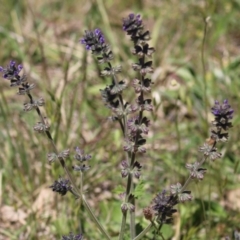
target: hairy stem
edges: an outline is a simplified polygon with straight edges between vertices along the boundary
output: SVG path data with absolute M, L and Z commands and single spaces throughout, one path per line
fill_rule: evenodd
M 188 178 L 181 189 L 181 193 L 185 190 L 191 181 L 192 180 L 194 179 L 191 177 L 191 176 L 190 174 Z M 200 162 L 198 168 L 199 168 L 203 165 L 206 160 L 207 160 L 208 156 L 204 156 Z M 212 150 L 216 145 L 216 141 L 215 141 L 212 147 Z
M 87 211 L 90 216 L 94 222 L 98 227 L 98 228 L 102 233 L 105 237 L 106 239 L 111 240 L 110 236 L 108 234 L 104 229 L 103 227 L 94 214 L 91 208 L 86 200 L 84 195 L 82 195 L 83 204 Z
M 140 234 L 133 239 L 134 240 L 139 240 L 143 238 L 150 230 L 154 225 L 154 224 L 152 221 Z
M 73 179 L 71 174 L 67 168 L 65 164 L 65 162 L 63 158 L 58 156 L 58 159 L 62 167 L 67 175 L 70 182 L 73 187 L 73 191 L 72 192 L 77 198 L 81 198 L 84 206 L 87 210 L 90 216 L 95 223 L 98 227 L 98 229 L 102 232 L 106 239 L 111 239 L 103 227 L 100 223 L 87 202 L 85 197 L 82 192 L 83 192 L 82 185 L 82 177 L 81 180 L 81 187 L 80 191 L 79 189 L 76 185 L 74 180 Z M 50 141 L 56 155 L 58 155 L 58 151 L 51 134 L 50 131 L 47 130 L 45 133 Z M 37 106 L 36 110 L 41 120 L 42 124 L 46 125 L 45 124 L 44 118 L 39 108 Z M 31 103 L 33 103 L 34 102 L 31 94 L 29 93 L 27 94 L 29 98 Z

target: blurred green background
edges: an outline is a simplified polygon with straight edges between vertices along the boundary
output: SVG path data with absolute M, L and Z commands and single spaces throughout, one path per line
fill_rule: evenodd
M 184 165 L 199 158 L 198 148 L 208 137 L 212 117 L 210 111 L 215 99 L 222 101 L 227 98 L 235 112 L 233 122 L 234 128 L 230 130 L 230 139 L 226 144 L 218 146 L 223 154 L 223 158 L 207 164 L 207 174 L 202 182 L 194 182 L 189 187 L 194 197 L 192 202 L 179 205 L 173 226 L 164 226 L 163 233 L 166 239 L 222 239 L 226 236 L 232 237 L 232 232 L 239 228 L 240 210 L 239 124 L 240 78 L 240 0 L 184 0 L 147 0 L 143 1 L 97 0 L 71 0 L 65 1 L 53 0 L 33 0 L 25 1 L 1 0 L 0 29 L 0 65 L 6 67 L 11 59 L 23 64 L 29 82 L 36 84 L 33 94 L 37 97 L 43 97 L 46 102 L 44 113 L 51 124 L 51 130 L 59 150 L 70 149 L 73 157 L 75 145 L 83 149 L 93 157 L 90 163 L 91 169 L 85 174 L 84 189 L 91 205 L 102 223 L 114 239 L 118 235 L 121 217 L 120 207 L 121 201 L 116 189 L 120 186 L 126 186 L 126 179 L 121 179 L 120 162 L 125 158 L 122 149 L 123 139 L 118 125 L 111 123 L 106 119 L 111 113 L 102 103 L 99 90 L 110 83 L 110 79 L 98 77 L 101 67 L 79 42 L 86 29 L 101 28 L 114 53 L 114 65 L 122 65 L 121 78 L 126 78 L 130 85 L 136 74 L 131 68 L 131 63 L 138 61 L 131 53 L 132 43 L 122 30 L 121 20 L 132 12 L 141 14 L 145 27 L 151 31 L 152 38 L 150 44 L 157 50 L 153 57 L 154 65 L 152 96 L 155 109 L 153 113 L 148 115 L 151 120 L 151 130 L 147 138 L 147 154 L 138 157 L 142 165 L 142 179 L 145 194 L 137 202 L 136 214 L 139 229 L 148 225 L 147 221 L 143 219 L 142 209 L 149 205 L 155 194 L 177 182 L 183 183 L 189 175 Z M 53 149 L 44 135 L 34 133 L 32 127 L 39 121 L 36 112 L 24 113 L 21 105 L 28 99 L 16 94 L 18 88 L 10 88 L 7 80 L 1 79 L 0 86 L 0 229 L 0 240 L 13 239 L 58 239 L 72 231 L 76 233 L 81 227 L 86 239 L 102 239 L 102 236 L 84 210 L 79 208 L 79 203 L 69 194 L 63 197 L 53 194 L 48 187 L 60 176 L 65 175 L 58 164 L 49 165 L 46 156 Z M 131 87 L 124 99 L 133 103 L 136 97 Z M 70 168 L 76 161 L 72 158 L 67 163 Z M 144 239 L 152 239 L 151 231 Z M 79 175 L 74 173 L 77 183 L 79 183 Z

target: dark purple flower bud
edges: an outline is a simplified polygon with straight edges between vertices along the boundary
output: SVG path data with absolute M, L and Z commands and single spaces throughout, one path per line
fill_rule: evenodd
M 126 160 L 123 160 L 121 163 L 121 164 L 124 169 L 129 168 L 129 166 Z
M 131 212 L 135 212 L 135 206 L 133 204 L 129 203 L 128 206 L 128 207 L 130 211 Z
M 121 174 L 123 178 L 127 177 L 130 171 L 129 166 L 126 160 L 125 160 L 121 162 L 122 170 L 121 169 Z
M 136 162 L 138 161 L 134 162 L 133 170 L 133 174 L 138 180 L 140 178 L 142 165 L 138 162 Z
M 121 209 L 123 213 L 126 213 L 128 209 L 128 204 L 127 203 L 123 203 L 121 206 Z
M 64 195 L 69 191 L 71 191 L 72 188 L 69 183 L 69 180 L 61 178 L 60 178 L 54 182 L 52 186 L 49 187 L 52 188 L 53 191 L 57 192 L 61 195 L 63 196 Z
M 23 68 L 23 66 L 22 65 L 18 65 L 18 71 L 20 72 Z
M 135 15 L 136 14 L 131 13 L 130 15 L 129 13 L 129 18 L 132 19 L 134 19 Z
M 129 172 L 128 170 L 124 169 L 123 170 L 122 168 L 121 173 L 122 178 L 126 178 L 128 176 Z
M 9 67 L 10 65 L 10 67 L 14 67 L 15 65 L 15 61 L 11 60 L 10 61 Z

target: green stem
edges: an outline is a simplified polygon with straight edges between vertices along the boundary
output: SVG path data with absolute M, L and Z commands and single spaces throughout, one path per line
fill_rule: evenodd
M 80 171 L 80 189 L 81 197 L 83 194 L 83 173 L 84 172 Z
M 111 239 L 103 227 L 97 219 L 89 205 L 86 200 L 85 197 L 82 192 L 83 192 L 82 186 L 83 182 L 83 179 L 81 175 L 81 187 L 80 191 L 79 189 L 76 185 L 74 180 L 73 180 L 72 176 L 66 166 L 65 163 L 64 159 L 62 157 L 58 157 L 58 159 L 60 163 L 68 177 L 69 181 L 70 181 L 74 191 L 71 192 L 77 197 L 82 199 L 84 207 L 86 207 L 87 210 L 90 216 L 95 223 L 98 227 L 98 228 L 103 234 L 106 238 L 110 240 Z M 58 155 L 58 151 L 50 132 L 48 130 L 45 132 L 47 136 L 51 143 L 55 153 L 56 154 Z M 39 108 L 37 106 L 36 110 L 41 120 L 42 124 L 46 125 L 45 124 L 44 117 L 43 117 L 41 112 Z M 30 93 L 27 94 L 30 99 L 30 102 L 33 103 L 33 99 Z
M 132 175 L 133 174 L 129 173 L 127 181 L 126 194 L 125 198 L 125 202 L 129 202 L 129 196 L 131 191 L 132 183 Z M 122 214 L 122 220 L 120 232 L 119 236 L 119 240 L 122 240 L 124 235 L 126 222 L 127 214 L 127 212 Z M 130 227 L 131 240 L 132 238 L 133 240 L 132 235 L 132 231 L 133 233 L 131 226 Z
M 122 240 L 124 235 L 126 223 L 127 215 L 127 211 L 122 213 L 122 218 L 120 231 L 119 236 L 119 240 Z
M 122 240 L 125 232 L 126 221 L 127 217 L 127 212 L 126 212 L 122 214 L 122 218 L 120 231 L 119 236 L 119 240 Z M 123 134 L 124 138 L 126 138 L 128 134 L 127 123 L 127 116 L 125 113 L 123 116 L 123 123 L 120 119 L 119 121 Z M 132 190 L 132 177 L 131 172 L 128 176 L 128 178 L 126 192 L 125 202 L 128 202 L 129 197 Z M 131 239 L 133 239 L 135 235 L 135 216 L 134 212 L 131 211 L 130 214 L 130 219 L 131 225 L 130 229 Z M 125 109 L 123 99 L 121 94 L 118 94 L 118 98 L 121 105 L 122 110 L 124 113 Z M 118 85 L 118 81 L 115 74 L 113 74 L 112 76 L 113 78 L 113 82 L 116 84 L 114 85 Z M 130 154 L 126 153 L 126 157 L 128 164 L 133 165 L 129 163 L 129 155 Z M 108 64 L 111 69 L 112 69 L 111 63 L 109 61 Z
M 94 222 L 98 227 L 98 228 L 106 238 L 106 239 L 111 240 L 110 236 L 108 234 L 104 229 L 103 227 L 94 214 L 91 208 L 86 200 L 84 195 L 82 195 L 83 204 L 87 211 L 90 216 Z
M 127 135 L 127 118 L 126 114 L 124 114 L 123 119 L 123 124 L 122 121 L 119 120 L 121 127 L 124 137 L 124 139 Z M 124 108 L 124 104 L 123 99 L 121 93 L 119 93 L 118 96 L 119 101 L 121 105 L 121 106 L 123 113 L 125 109 Z M 116 75 L 115 76 L 114 72 L 112 76 L 114 84 L 117 86 L 118 86 L 118 81 Z M 112 66 L 110 62 L 108 62 L 108 66 L 112 69 Z
M 201 60 L 203 71 L 203 81 L 204 87 L 203 91 L 204 97 L 204 102 L 205 108 L 204 106 L 205 112 L 205 130 L 207 133 L 208 119 L 208 111 L 207 94 L 207 86 L 206 75 L 205 58 L 205 45 L 207 33 L 207 30 L 209 18 L 208 16 L 205 20 L 204 18 L 204 33 L 202 42 L 201 51 Z
M 182 193 L 187 187 L 191 181 L 192 180 L 194 179 L 191 177 L 191 176 L 190 174 L 188 178 L 181 189 L 180 193 Z M 199 163 L 198 169 L 199 168 L 203 165 L 206 160 L 207 160 L 208 156 L 205 155 Z M 215 141 L 212 147 L 212 149 L 216 146 L 216 142 Z
M 138 240 L 145 236 L 150 230 L 152 227 L 153 226 L 154 226 L 153 222 L 151 222 L 140 234 L 133 239 L 134 240 Z

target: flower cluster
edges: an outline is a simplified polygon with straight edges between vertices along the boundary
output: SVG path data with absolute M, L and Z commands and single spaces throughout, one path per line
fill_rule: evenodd
M 126 101 L 125 103 L 122 95 L 124 90 L 128 87 L 127 80 L 117 80 L 117 74 L 122 70 L 121 66 L 113 67 L 110 61 L 112 60 L 113 56 L 109 46 L 106 42 L 105 37 L 99 29 L 95 29 L 94 31 L 85 31 L 85 34 L 80 42 L 85 45 L 87 50 L 91 50 L 93 54 L 98 55 L 98 59 L 99 63 L 107 63 L 107 66 L 101 71 L 101 75 L 113 78 L 112 79 L 111 84 L 100 90 L 103 102 L 112 112 L 111 120 L 119 122 L 124 136 L 124 144 L 123 148 L 128 154 L 129 159 L 121 162 L 122 167 L 121 174 L 123 178 L 128 177 L 128 184 L 131 183 L 131 176 L 138 178 L 140 177 L 142 166 L 135 158 L 136 153 L 145 153 L 146 149 L 145 145 L 146 141 L 144 135 L 148 134 L 150 121 L 144 114 L 144 111 L 152 111 L 153 107 L 150 98 L 145 98 L 144 95 L 150 92 L 152 83 L 151 79 L 145 75 L 153 72 L 152 61 L 145 61 L 145 59 L 151 57 L 155 49 L 150 47 L 147 42 L 150 38 L 149 31 L 144 31 L 144 27 L 140 15 L 130 14 L 127 19 L 123 19 L 123 30 L 127 32 L 127 35 L 130 35 L 134 45 L 132 53 L 138 57 L 138 62 L 132 64 L 132 69 L 138 73 L 138 78 L 136 78 L 131 82 L 136 94 L 136 100 L 134 104 L 130 104 Z M 131 213 L 135 207 L 131 201 L 132 192 L 128 192 L 131 188 L 128 187 L 126 193 L 128 199 L 122 205 L 122 211 L 130 210 Z M 85 165 L 75 166 L 75 170 L 82 169 Z M 128 115 L 136 113 L 136 116 L 129 117 Z
M 109 45 L 106 43 L 105 38 L 103 34 L 100 29 L 96 29 L 92 31 L 85 31 L 85 35 L 84 36 L 80 41 L 81 44 L 85 45 L 86 49 L 92 51 L 92 54 L 101 55 L 99 54 L 103 55 L 99 57 L 98 58 L 99 63 L 103 63 L 108 62 L 113 58 L 112 52 L 110 49 Z
M 121 169 L 121 174 L 123 178 L 127 177 L 130 173 L 131 171 L 130 167 L 127 161 L 125 160 L 121 162 L 122 170 Z M 132 170 L 133 175 L 138 179 L 140 178 L 142 165 L 137 161 L 135 161 Z
M 152 82 L 150 78 L 145 76 L 148 74 L 153 72 L 152 61 L 144 61 L 151 56 L 154 51 L 154 48 L 150 48 L 147 42 L 150 38 L 150 34 L 149 31 L 145 31 L 140 15 L 130 14 L 129 13 L 129 17 L 123 19 L 123 29 L 131 38 L 134 44 L 134 49 L 133 47 L 132 53 L 138 57 L 138 62 L 132 64 L 133 70 L 139 72 L 139 79 L 135 78 L 132 84 L 137 95 L 136 100 L 138 115 L 133 117 L 129 119 L 127 123 L 128 131 L 128 136 L 125 140 L 124 149 L 126 151 L 135 153 L 138 152 L 146 153 L 146 149 L 143 145 L 147 142 L 143 135 L 148 133 L 148 129 L 150 122 L 146 116 L 142 116 L 144 111 L 152 111 L 153 109 L 150 98 L 145 98 L 144 95 L 151 91 Z
M 54 153 L 56 152 L 49 153 L 47 154 L 47 158 L 50 164 L 52 163 L 59 158 L 63 159 L 67 159 L 69 156 L 70 151 L 71 150 L 68 149 L 64 150 L 58 154 Z
M 59 178 L 57 181 L 56 179 L 54 183 L 52 183 L 54 184 L 49 187 L 53 189 L 52 190 L 58 193 L 63 196 L 64 195 L 69 191 L 73 190 L 72 189 L 72 188 L 70 184 L 68 179 Z
M 82 150 L 78 147 L 75 148 L 76 153 L 74 157 L 76 160 L 80 162 L 80 165 L 77 165 L 73 166 L 73 170 L 77 171 L 81 171 L 82 172 L 87 171 L 90 167 L 85 164 L 85 162 L 91 159 L 91 155 L 85 154 L 84 155 L 84 150 Z
M 228 131 L 232 126 L 231 120 L 233 117 L 234 110 L 231 107 L 228 102 L 228 100 L 224 100 L 223 103 L 224 104 L 221 104 L 217 101 L 215 101 L 215 105 L 212 108 L 212 114 L 213 114 L 215 118 L 213 122 L 212 121 L 213 127 L 216 129 L 212 129 L 211 132 L 212 133 L 211 138 L 215 140 L 216 142 L 220 141 L 225 142 L 228 138 Z
M 162 224 L 163 223 L 168 224 L 172 223 L 173 219 L 173 213 L 177 212 L 176 208 L 175 210 L 174 207 L 177 203 L 178 205 L 178 198 L 177 196 L 166 192 L 168 191 L 164 190 L 156 196 L 153 200 L 153 207 L 152 207 L 155 212 L 155 215 L 157 215 L 157 221 Z
M 83 240 L 84 239 L 82 234 L 79 234 L 75 235 L 72 233 L 68 234 L 70 235 L 62 236 L 62 239 L 60 240 Z
M 218 141 L 225 142 L 228 138 L 228 130 L 232 125 L 231 121 L 234 111 L 225 99 L 221 105 L 218 101 L 215 101 L 215 104 L 212 108 L 212 112 L 215 118 L 212 124 L 211 135 L 210 139 L 202 146 L 198 149 L 203 155 L 202 159 L 191 164 L 190 163 L 186 164 L 186 168 L 188 169 L 190 173 L 189 177 L 183 186 L 179 183 L 171 186 L 168 194 L 165 190 L 158 194 L 153 200 L 154 204 L 152 208 L 157 216 L 157 220 L 160 224 L 172 222 L 172 214 L 177 211 L 172 207 L 181 202 L 190 201 L 192 198 L 191 191 L 185 190 L 192 179 L 196 179 L 201 180 L 203 179 L 207 169 L 202 167 L 203 164 L 208 158 L 213 161 L 216 159 L 221 157 L 223 155 L 217 151 L 216 145 Z M 151 211 L 149 207 L 144 210 L 145 218 L 151 220 Z
M 6 68 L 4 68 L 0 66 L 0 72 L 4 73 L 3 74 L 3 78 L 10 80 L 10 85 L 11 87 L 15 86 L 19 86 L 19 90 L 18 94 L 21 95 L 23 95 L 27 93 L 34 88 L 34 84 L 29 84 L 27 81 L 26 83 L 27 77 L 23 74 L 21 77 L 20 73 L 23 68 L 23 66 L 19 64 L 20 65 L 16 65 L 16 62 L 12 60 L 11 60 L 9 64 Z
M 212 121 L 211 135 L 209 140 L 204 143 L 199 149 L 199 150 L 203 155 L 203 159 L 192 164 L 186 164 L 186 168 L 189 170 L 191 178 L 196 178 L 200 180 L 202 180 L 206 171 L 206 169 L 201 167 L 205 160 L 208 158 L 212 161 L 222 157 L 221 153 L 217 151 L 216 145 L 218 141 L 225 142 L 228 140 L 228 129 L 232 127 L 231 119 L 233 118 L 233 114 L 234 112 L 230 105 L 229 105 L 227 100 L 224 100 L 222 105 L 217 101 L 215 101 L 215 105 L 212 107 L 211 111 L 214 116 L 214 121 Z
M 153 48 L 149 48 L 149 46 L 145 44 L 141 46 L 137 43 L 145 42 L 149 40 L 150 40 L 150 36 L 149 31 L 144 31 L 144 27 L 142 23 L 141 16 L 138 14 L 136 15 L 132 13 L 130 14 L 129 14 L 128 18 L 123 19 L 123 30 L 127 32 L 128 33 L 126 34 L 131 36 L 131 40 L 134 42 L 135 48 L 134 50 L 136 54 L 143 55 L 141 54 L 151 55 L 152 52 L 154 52 L 154 50 Z

